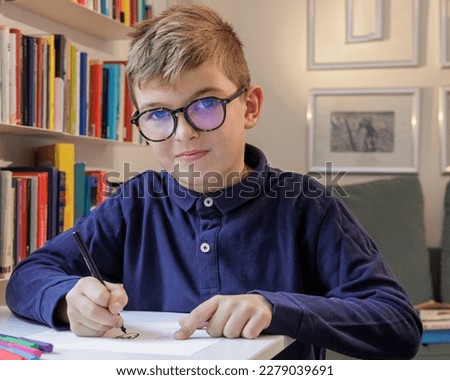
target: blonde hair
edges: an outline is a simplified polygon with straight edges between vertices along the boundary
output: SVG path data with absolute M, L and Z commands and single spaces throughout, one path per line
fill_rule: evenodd
M 133 87 L 142 85 L 146 80 L 158 78 L 163 86 L 175 86 L 184 72 L 193 69 L 206 62 L 217 63 L 223 72 L 238 88 L 250 86 L 250 74 L 243 50 L 243 45 L 231 26 L 226 22 L 212 9 L 204 5 L 174 5 L 156 17 L 139 23 L 135 32 L 131 35 L 133 39 L 130 48 L 126 72 L 133 100 Z

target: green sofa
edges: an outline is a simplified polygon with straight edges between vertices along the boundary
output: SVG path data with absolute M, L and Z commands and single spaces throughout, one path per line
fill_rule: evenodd
M 422 303 L 430 300 L 450 302 L 450 184 L 447 190 L 445 203 L 448 216 L 445 220 L 442 249 L 435 248 L 431 249 L 427 248 L 424 221 L 424 203 L 422 191 L 419 179 L 415 175 L 395 177 L 391 179 L 373 181 L 360 184 L 344 186 L 340 188 L 330 188 L 335 194 L 341 197 L 344 202 L 352 211 L 373 238 L 399 281 L 406 290 L 414 305 Z M 450 344 L 434 344 L 421 347 L 416 357 L 418 359 L 450 359 Z M 349 359 L 348 357 L 329 351 L 326 359 Z

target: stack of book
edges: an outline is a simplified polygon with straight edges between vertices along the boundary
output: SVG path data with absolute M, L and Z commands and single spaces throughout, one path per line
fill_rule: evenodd
M 0 61 L 0 123 L 20 125 L 113 140 L 138 143 L 142 142 L 138 132 L 132 125 L 130 121 L 133 109 L 125 73 L 125 61 L 101 61 L 90 58 L 87 53 L 74 46 L 70 39 L 62 34 L 26 35 L 16 28 L 0 25 L 0 50 L 2 59 Z
M 450 309 L 424 309 L 419 311 L 420 316 L 422 323 L 424 331 L 422 342 L 423 344 L 444 343 L 450 343 Z
M 26 258 L 35 250 L 43 246 L 47 240 L 72 227 L 77 220 L 87 215 L 110 195 L 115 188 L 108 180 L 108 172 L 104 170 L 87 170 L 84 162 L 75 162 L 75 152 L 73 144 L 57 143 L 36 148 L 36 166 L 0 168 L 0 278 L 8 278 L 16 264 Z

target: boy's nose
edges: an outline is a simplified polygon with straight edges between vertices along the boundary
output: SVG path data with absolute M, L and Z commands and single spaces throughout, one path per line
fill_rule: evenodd
M 183 114 L 184 113 L 181 113 L 177 115 L 178 120 L 177 122 L 177 126 L 174 138 L 180 141 L 188 141 L 194 138 L 198 137 L 200 132 L 195 129 L 188 123 Z

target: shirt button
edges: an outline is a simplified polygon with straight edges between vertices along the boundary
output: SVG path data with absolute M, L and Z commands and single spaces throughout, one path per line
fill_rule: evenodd
M 203 253 L 207 253 L 209 252 L 211 247 L 210 246 L 208 243 L 202 243 L 200 247 L 200 249 Z
M 212 199 L 208 197 L 209 198 L 205 198 L 203 202 L 206 207 L 211 207 L 213 205 L 213 201 Z

